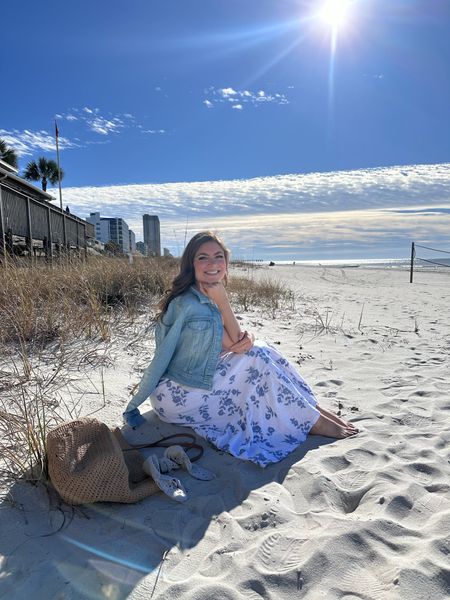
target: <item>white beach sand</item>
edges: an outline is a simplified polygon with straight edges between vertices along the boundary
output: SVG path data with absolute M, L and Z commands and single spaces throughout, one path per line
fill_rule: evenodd
M 412 285 L 407 272 L 376 269 L 280 266 L 255 270 L 254 277 L 277 277 L 296 291 L 295 307 L 274 315 L 258 312 L 240 313 L 245 326 L 270 343 L 276 344 L 287 358 L 294 362 L 318 395 L 321 404 L 358 423 L 363 431 L 356 437 L 338 441 L 312 436 L 283 462 L 263 469 L 219 452 L 202 442 L 206 452 L 199 463 L 215 472 L 216 479 L 203 483 L 178 472 L 190 498 L 180 505 L 159 493 L 134 505 L 100 504 L 71 509 L 41 487 L 19 482 L 3 490 L 0 514 L 0 599 L 95 599 L 272 600 L 298 598 L 335 600 L 377 599 L 436 600 L 447 598 L 450 590 L 450 273 L 417 273 Z M 93 415 L 111 425 L 118 424 L 131 389 L 152 354 L 153 343 L 141 324 L 132 331 L 123 331 L 108 349 L 103 368 L 106 402 L 103 407 L 100 366 L 85 360 L 71 373 L 78 389 L 83 415 L 102 408 Z M 149 422 L 136 432 L 124 430 L 130 441 L 152 440 L 181 429 L 163 424 L 151 414 L 148 402 L 142 408 Z

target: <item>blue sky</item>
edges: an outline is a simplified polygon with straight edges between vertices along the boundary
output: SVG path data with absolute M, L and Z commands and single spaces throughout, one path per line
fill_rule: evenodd
M 375 193 L 378 208 L 384 209 L 373 168 L 408 166 L 412 175 L 416 165 L 430 165 L 422 187 L 422 205 L 443 209 L 450 205 L 449 172 L 432 166 L 450 162 L 450 1 L 444 0 L 350 0 L 346 19 L 337 31 L 318 16 L 325 3 L 321 0 L 148 0 L 76 2 L 17 0 L 2 7 L 2 42 L 11 51 L 1 57 L 2 82 L 8 82 L 1 95 L 0 136 L 20 151 L 20 166 L 41 155 L 54 158 L 53 119 L 58 116 L 66 198 L 86 216 L 86 201 L 78 200 L 88 187 L 92 209 L 128 219 L 140 238 L 140 215 L 136 214 L 133 194 L 146 190 L 141 213 L 155 211 L 155 191 L 148 184 L 243 180 L 224 188 L 231 197 L 214 196 L 216 204 L 226 206 L 226 211 L 205 202 L 184 185 L 184 202 L 178 213 L 165 214 L 164 242 L 174 250 L 188 222 L 229 231 L 219 218 L 240 219 L 239 231 L 244 234 L 252 213 L 246 191 L 269 176 L 297 175 L 288 212 L 276 185 L 279 179 L 270 180 L 271 198 L 265 209 L 259 193 L 254 192 L 255 212 L 277 226 L 277 215 L 291 215 L 294 223 L 302 213 L 321 215 L 326 235 L 330 229 L 323 212 L 339 211 L 342 224 L 342 248 L 337 238 L 332 253 L 347 254 L 354 234 L 345 226 L 353 210 L 369 210 Z M 420 239 L 450 243 L 421 212 L 410 213 L 401 236 L 386 218 L 378 224 L 393 235 L 393 253 L 403 253 L 406 240 L 421 233 Z M 331 188 L 333 182 L 351 181 L 352 175 L 327 178 L 328 173 L 359 172 L 368 184 L 359 194 L 359 204 Z M 249 247 L 267 254 L 293 256 L 306 251 L 301 242 L 280 253 L 268 236 L 263 242 L 255 237 Z M 303 202 L 295 191 L 310 173 L 318 180 L 313 203 Z M 368 220 L 358 226 L 368 229 L 368 246 L 355 238 L 351 252 L 373 253 L 375 237 Z M 400 211 L 419 201 L 413 193 L 397 197 Z M 308 251 L 319 255 L 325 247 L 317 237 Z M 395 196 L 394 169 L 389 194 Z M 440 214 L 448 226 L 449 215 L 444 209 Z M 320 192 L 323 210 L 317 210 Z M 327 204 L 331 192 L 334 204 Z

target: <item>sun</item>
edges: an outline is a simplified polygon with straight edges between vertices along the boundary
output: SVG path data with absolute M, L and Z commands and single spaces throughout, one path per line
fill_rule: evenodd
M 344 25 L 348 17 L 350 0 L 326 0 L 319 14 L 322 21 L 323 21 L 333 28 L 336 29 Z

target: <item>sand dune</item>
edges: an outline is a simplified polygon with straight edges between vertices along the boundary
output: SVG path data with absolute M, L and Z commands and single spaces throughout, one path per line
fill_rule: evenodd
M 0 512 L 0 598 L 125 599 L 247 600 L 300 598 L 333 600 L 444 599 L 450 594 L 450 453 L 450 273 L 417 273 L 415 284 L 409 284 L 407 272 L 363 269 L 291 267 L 255 270 L 253 277 L 278 277 L 296 291 L 295 305 L 275 317 L 256 311 L 241 314 L 244 325 L 277 347 L 297 365 L 324 405 L 361 426 L 359 436 L 338 441 L 312 436 L 283 462 L 262 469 L 217 451 L 204 442 L 205 453 L 200 463 L 215 472 L 216 478 L 209 482 L 196 481 L 183 472 L 179 474 L 190 498 L 180 505 L 159 494 L 134 505 L 101 504 L 72 509 L 41 488 L 18 482 L 4 496 Z M 96 416 L 111 425 L 117 423 L 128 393 L 152 352 L 152 340 L 139 340 L 139 331 L 118 337 L 111 352 L 112 361 L 105 371 L 108 402 Z M 148 421 L 139 431 L 123 430 L 130 441 L 139 441 L 182 430 L 159 422 L 146 404 Z M 98 372 L 92 367 L 85 379 L 85 414 L 102 403 L 89 389 L 98 384 Z

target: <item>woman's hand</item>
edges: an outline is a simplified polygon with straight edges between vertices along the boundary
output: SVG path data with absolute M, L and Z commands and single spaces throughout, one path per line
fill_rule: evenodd
M 223 306 L 229 302 L 227 293 L 225 288 L 222 282 L 208 283 L 201 282 L 197 282 L 197 285 L 200 292 L 207 296 L 217 304 L 219 308 Z
M 244 331 L 241 335 L 240 339 L 228 349 L 235 353 L 241 354 L 246 352 L 252 348 L 255 338 L 254 334 Z

